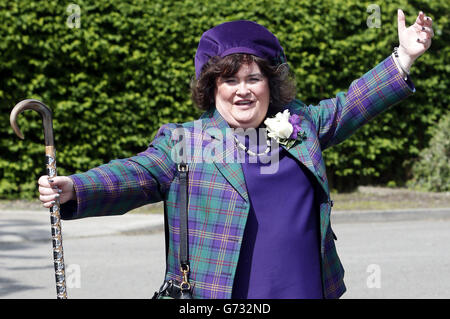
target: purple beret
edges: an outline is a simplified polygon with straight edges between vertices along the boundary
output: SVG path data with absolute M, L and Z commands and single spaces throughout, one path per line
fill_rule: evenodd
M 227 22 L 216 26 L 203 33 L 195 56 L 195 67 L 196 77 L 199 78 L 203 67 L 209 60 L 210 58 L 215 56 L 224 57 L 231 54 L 238 53 L 245 53 L 254 55 L 267 60 L 274 65 L 281 63 L 286 62 L 285 54 L 277 38 L 269 31 L 264 27 L 254 22 L 245 20 L 239 20 L 237 21 Z

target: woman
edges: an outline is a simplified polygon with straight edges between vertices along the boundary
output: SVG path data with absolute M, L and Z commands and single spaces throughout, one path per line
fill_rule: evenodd
M 398 18 L 399 49 L 362 77 L 352 83 L 347 93 L 341 92 L 335 98 L 321 101 L 317 106 L 308 106 L 295 99 L 292 82 L 285 71 L 285 54 L 276 37 L 263 27 L 251 21 L 234 21 L 216 26 L 203 34 L 195 57 L 196 79 L 193 85 L 193 100 L 206 111 L 199 120 L 181 124 L 186 144 L 195 148 L 188 158 L 189 170 L 189 219 L 188 226 L 190 269 L 189 277 L 194 298 L 339 298 L 345 291 L 343 280 L 344 271 L 336 252 L 330 221 L 331 202 L 322 155 L 323 150 L 344 140 L 362 125 L 381 112 L 412 94 L 415 90 L 407 74 L 412 63 L 430 47 L 433 34 L 431 19 L 420 12 L 414 25 L 406 28 L 404 13 L 399 9 Z M 116 160 L 81 174 L 57 177 L 50 181 L 43 175 L 39 180 L 40 199 L 46 208 L 60 200 L 62 219 L 72 219 L 93 216 L 121 214 L 148 203 L 165 201 L 167 258 L 166 279 L 181 282 L 182 274 L 178 266 L 180 234 L 179 179 L 176 160 L 178 137 L 174 132 L 179 126 L 168 123 L 161 128 L 147 150 L 131 158 Z M 248 134 L 243 130 L 267 129 L 270 143 L 265 144 L 264 136 Z M 277 168 L 264 174 L 263 168 L 276 162 Z M 244 154 L 244 159 L 236 161 L 236 154 Z M 271 162 L 263 161 L 268 156 Z

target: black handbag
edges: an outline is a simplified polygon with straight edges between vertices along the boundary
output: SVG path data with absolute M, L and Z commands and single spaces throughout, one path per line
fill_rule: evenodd
M 179 177 L 180 187 L 180 246 L 179 251 L 180 269 L 183 275 L 181 283 L 176 280 L 165 280 L 158 291 L 154 293 L 153 299 L 193 299 L 192 292 L 192 288 L 193 288 L 189 282 L 189 273 L 188 242 L 188 207 L 187 203 L 188 199 L 188 189 L 187 185 L 188 179 L 188 166 L 184 157 L 177 166 L 177 169 Z M 183 137 L 183 142 L 185 142 L 184 135 Z M 166 248 L 166 256 L 167 254 L 167 246 Z M 166 237 L 167 235 L 167 228 L 166 230 Z

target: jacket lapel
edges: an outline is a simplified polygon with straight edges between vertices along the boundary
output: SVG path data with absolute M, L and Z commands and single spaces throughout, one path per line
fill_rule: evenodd
M 306 135 L 304 140 L 297 140 L 293 146 L 288 149 L 283 145 L 281 146 L 287 151 L 298 161 L 311 171 L 327 195 L 329 191 L 325 171 L 321 169 L 321 159 L 322 157 L 319 143 L 316 132 L 314 130 L 310 122 L 301 111 L 297 110 L 291 104 L 290 110 L 290 114 L 296 114 L 300 116 L 300 130 Z
M 314 164 L 310 152 L 310 142 L 306 141 L 297 141 L 292 147 L 288 149 L 283 145 L 281 146 L 287 151 L 298 161 L 311 171 L 314 176 L 315 176 L 317 181 L 324 190 L 327 195 L 328 191 L 328 187 L 324 173 L 319 171 Z
M 243 172 L 240 162 L 236 160 L 235 156 L 236 152 L 234 145 L 234 141 L 230 132 L 230 127 L 217 110 L 215 109 L 202 115 L 202 119 L 208 118 L 203 126 L 203 135 L 204 143 L 212 143 L 212 142 L 221 144 L 221 148 L 219 148 L 221 153 L 213 157 L 213 163 L 224 177 L 241 196 L 247 203 L 249 200 Z

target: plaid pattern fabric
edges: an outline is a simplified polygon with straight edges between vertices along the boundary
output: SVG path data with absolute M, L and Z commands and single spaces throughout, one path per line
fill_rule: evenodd
M 230 298 L 247 216 L 250 205 L 241 164 L 237 161 L 222 160 L 236 155 L 234 144 L 224 132 L 229 126 L 216 110 L 205 113 L 198 121 L 184 123 L 187 144 L 192 146 L 189 156 L 189 232 L 190 280 L 193 285 L 194 298 Z M 306 140 L 296 143 L 288 151 L 312 172 L 321 186 L 320 202 L 320 220 L 322 279 L 325 298 L 338 298 L 346 291 L 343 279 L 344 271 L 336 251 L 333 234 L 330 224 L 331 204 L 322 151 L 346 139 L 362 125 L 389 107 L 404 99 L 415 91 L 413 83 L 403 80 L 392 58 L 388 57 L 374 68 L 352 83 L 348 92 L 339 92 L 335 98 L 321 101 L 317 106 L 308 106 L 297 99 L 288 105 L 290 112 L 298 114 L 301 119 L 301 130 L 306 133 Z M 166 279 L 182 280 L 178 264 L 179 233 L 179 182 L 176 170 L 176 151 L 175 124 L 167 124 L 162 127 L 146 151 L 128 159 L 119 159 L 81 174 L 72 175 L 77 195 L 77 205 L 72 211 L 66 206 L 62 205 L 62 216 L 66 219 L 93 216 L 121 214 L 148 203 L 164 201 L 167 216 L 168 246 Z M 212 143 L 223 148 L 212 161 L 205 161 L 204 152 Z

